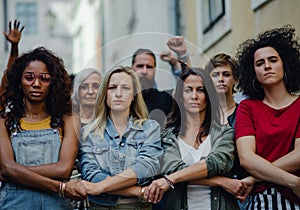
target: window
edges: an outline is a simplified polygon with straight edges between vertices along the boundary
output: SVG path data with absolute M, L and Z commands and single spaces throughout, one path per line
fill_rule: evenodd
M 201 11 L 203 15 L 202 18 L 203 33 L 205 33 L 209 31 L 225 14 L 225 0 L 203 0 L 202 8 Z
M 29 34 L 36 34 L 37 32 L 37 6 L 35 2 L 18 2 L 16 5 L 16 15 L 18 19 L 22 22 L 22 24 L 26 25 L 26 30 L 25 28 L 24 33 Z
M 251 0 L 251 8 L 254 10 L 258 9 L 259 7 L 263 5 L 270 0 Z
M 196 12 L 197 18 L 196 16 L 197 22 L 197 32 L 198 46 L 201 46 L 201 50 L 204 52 L 206 51 L 228 33 L 230 32 L 231 28 L 231 0 L 198 0 L 196 7 L 199 10 Z

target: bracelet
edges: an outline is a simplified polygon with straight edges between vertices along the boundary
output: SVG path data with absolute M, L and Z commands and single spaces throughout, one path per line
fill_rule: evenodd
M 64 194 L 66 186 L 66 184 L 62 182 L 59 182 L 59 192 L 58 192 L 60 197 L 63 198 L 64 198 Z
M 178 56 L 177 56 L 179 61 L 184 62 L 182 63 L 186 63 L 189 59 L 189 55 L 187 51 L 185 54 Z
M 167 175 L 164 175 L 163 177 L 167 182 L 171 190 L 174 191 L 175 187 L 174 188 L 174 183 L 169 179 Z

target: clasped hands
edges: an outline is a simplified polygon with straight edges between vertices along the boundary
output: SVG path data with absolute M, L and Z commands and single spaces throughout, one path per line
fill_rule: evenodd
M 223 181 L 220 187 L 221 187 L 225 190 L 233 195 L 237 199 L 243 202 L 251 191 L 253 187 L 254 183 L 253 179 L 250 177 L 248 177 L 241 180 L 235 179 L 226 178 L 226 181 Z M 159 178 L 161 179 L 154 180 L 149 186 L 145 187 L 144 188 L 144 199 L 148 201 L 149 202 L 156 204 L 157 203 L 161 200 L 163 196 L 166 191 L 170 190 L 170 188 L 168 182 L 163 178 Z
M 70 181 L 65 183 L 66 185 L 65 193 L 65 197 L 75 200 L 82 200 L 86 198 L 87 196 L 87 194 L 94 195 L 98 195 L 102 193 L 101 188 L 97 186 L 97 183 L 94 183 L 83 180 L 72 180 Z

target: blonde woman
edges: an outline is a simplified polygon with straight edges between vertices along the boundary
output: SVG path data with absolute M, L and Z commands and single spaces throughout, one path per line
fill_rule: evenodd
M 96 101 L 95 120 L 93 121 L 83 129 L 79 150 L 79 159 L 81 167 L 83 183 L 86 187 L 88 194 L 93 195 L 89 197 L 91 209 L 110 209 L 113 205 L 118 209 L 151 209 L 150 203 L 140 203 L 137 196 L 141 194 L 141 187 L 135 186 L 144 184 L 146 179 L 154 176 L 158 173 L 159 169 L 160 158 L 163 152 L 160 140 L 160 129 L 159 124 L 155 121 L 147 119 L 147 109 L 140 92 L 141 90 L 138 78 L 133 70 L 128 67 L 118 67 L 107 73 L 104 77 L 99 90 Z

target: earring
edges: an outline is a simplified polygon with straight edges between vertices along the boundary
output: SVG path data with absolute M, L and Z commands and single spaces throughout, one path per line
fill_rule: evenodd
M 260 89 L 262 87 L 261 84 L 257 81 L 255 77 L 252 81 L 253 89 L 254 87 L 255 92 L 258 92 L 258 89 Z M 256 86 L 256 80 L 257 82 L 258 83 L 260 84 L 260 87 L 258 88 Z
M 286 72 L 284 72 L 284 80 L 286 87 L 288 84 L 288 78 Z

